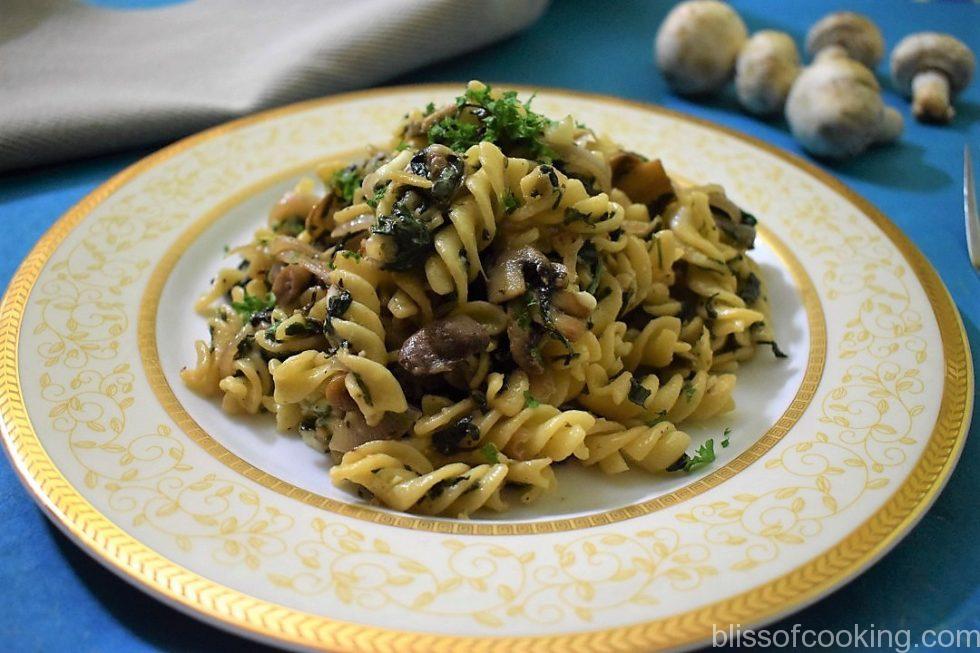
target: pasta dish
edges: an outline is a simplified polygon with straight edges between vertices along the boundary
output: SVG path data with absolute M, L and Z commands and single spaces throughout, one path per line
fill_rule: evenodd
M 272 413 L 281 431 L 297 431 L 308 445 L 333 457 L 332 480 L 394 510 L 462 518 L 482 509 L 504 510 L 508 501 L 530 502 L 555 486 L 554 465 L 569 460 L 613 474 L 635 468 L 656 474 L 684 473 L 714 458 L 709 446 L 690 452 L 691 440 L 678 426 L 732 410 L 736 368 L 763 344 L 782 356 L 773 339 L 764 282 L 747 251 L 754 247 L 756 219 L 730 201 L 720 186 L 679 186 L 668 177 L 660 161 L 626 150 L 568 116 L 555 122 L 537 113 L 514 94 L 471 81 L 455 103 L 413 110 L 405 116 L 388 148 L 369 148 L 350 161 L 326 163 L 277 202 L 251 241 L 228 251 L 238 264 L 221 270 L 196 308 L 207 317 L 211 340 L 196 343 L 197 363 L 181 372 L 184 383 L 199 393 L 217 396 L 230 413 Z

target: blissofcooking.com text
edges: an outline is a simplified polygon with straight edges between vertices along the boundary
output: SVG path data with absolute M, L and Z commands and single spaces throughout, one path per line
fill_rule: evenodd
M 786 628 L 750 630 L 739 625 L 732 625 L 723 628 L 714 626 L 712 636 L 712 647 L 737 648 L 766 648 L 771 647 L 801 649 L 814 648 L 821 649 L 857 649 L 870 648 L 905 653 L 917 648 L 980 649 L 980 629 L 963 629 L 925 630 L 917 634 L 908 629 L 896 630 L 878 628 L 872 623 L 869 627 L 855 624 L 852 628 L 835 630 L 806 628 L 799 623 Z

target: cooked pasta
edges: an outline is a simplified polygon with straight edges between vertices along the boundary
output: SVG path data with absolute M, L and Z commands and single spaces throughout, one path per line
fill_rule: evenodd
M 208 320 L 211 341 L 196 343 L 197 365 L 181 372 L 187 385 L 203 394 L 221 396 L 223 409 L 233 413 L 274 413 L 279 430 L 296 430 L 307 444 L 334 457 L 331 478 L 395 510 L 463 518 L 481 509 L 505 510 L 508 495 L 528 503 L 556 486 L 553 464 L 569 459 L 615 474 L 635 467 L 657 474 L 688 468 L 690 438 L 676 425 L 732 411 L 736 368 L 767 343 L 777 355 L 760 268 L 746 255 L 755 242 L 755 218 L 736 207 L 718 186 L 680 187 L 669 178 L 660 163 L 624 149 L 570 118 L 550 121 L 508 93 L 472 81 L 455 104 L 408 112 L 389 146 L 363 151 L 352 160 L 327 163 L 284 195 L 250 242 L 228 251 L 239 264 L 220 271 L 196 307 Z

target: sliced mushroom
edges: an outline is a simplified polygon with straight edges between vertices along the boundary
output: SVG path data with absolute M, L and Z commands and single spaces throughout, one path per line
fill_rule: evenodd
M 537 343 L 541 336 L 528 328 L 521 327 L 517 320 L 512 319 L 507 328 L 510 353 L 515 363 L 524 370 L 531 374 L 541 374 L 544 370 L 536 350 Z
M 717 227 L 732 241 L 738 246 L 747 249 L 753 249 L 756 235 L 755 223 L 743 219 L 743 211 L 726 196 L 722 188 L 718 186 L 706 186 L 698 189 L 706 193 L 711 211 Z
M 499 257 L 490 270 L 487 283 L 488 299 L 494 303 L 501 303 L 522 296 L 528 289 L 528 285 L 541 288 L 563 288 L 567 283 L 567 272 L 564 265 L 550 261 L 543 253 L 529 245 L 515 249 L 507 250 Z
M 338 374 L 331 378 L 325 385 L 324 394 L 326 401 L 334 408 L 342 412 L 357 411 L 358 407 L 356 403 L 349 393 L 346 387 L 345 378 L 345 374 Z
M 580 318 L 587 318 L 595 308 L 595 298 L 586 293 L 577 293 L 566 290 L 563 290 L 554 294 L 551 303 L 552 307 L 572 316 Z
M 272 290 L 278 304 L 282 306 L 291 306 L 295 301 L 310 285 L 313 275 L 308 269 L 300 265 L 291 264 L 284 267 L 275 275 L 272 286 Z
M 613 156 L 610 161 L 613 177 L 613 186 L 621 190 L 634 202 L 650 205 L 667 194 L 672 194 L 674 190 L 670 179 L 667 175 L 660 160 L 646 160 L 636 153 L 623 151 Z
M 333 216 L 337 209 L 336 197 L 332 191 L 328 191 L 313 207 L 307 216 L 305 222 L 305 229 L 310 235 L 312 239 L 316 240 L 324 233 L 334 229 L 336 226 Z
M 386 412 L 379 423 L 374 426 L 368 426 L 362 414 L 357 410 L 347 411 L 333 428 L 329 444 L 330 452 L 337 454 L 343 454 L 365 443 L 378 440 L 394 440 L 403 437 L 415 423 L 421 414 L 419 410 L 409 407 L 408 411 L 401 413 Z
M 405 340 L 399 352 L 399 364 L 407 371 L 416 376 L 423 376 L 448 372 L 458 369 L 465 364 L 468 358 L 485 352 L 490 342 L 489 334 L 477 321 L 466 315 L 457 315 L 430 323 Z

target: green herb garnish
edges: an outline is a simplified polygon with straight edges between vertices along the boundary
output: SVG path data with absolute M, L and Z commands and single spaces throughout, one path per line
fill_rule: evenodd
M 375 188 L 373 197 L 367 200 L 367 204 L 373 208 L 377 208 L 378 205 L 383 198 L 387 190 L 387 185 L 383 185 Z
M 681 392 L 685 397 L 688 402 L 692 401 L 696 393 L 696 389 L 694 385 L 688 381 L 685 381 L 682 387 Z
M 331 184 L 334 194 L 348 203 L 351 203 L 356 190 L 360 187 L 362 180 L 355 166 L 349 166 L 335 172 L 331 178 Z
M 528 408 L 536 408 L 540 406 L 540 402 L 533 397 L 529 390 L 524 391 L 525 405 Z
M 489 464 L 499 464 L 499 452 L 496 446 L 491 442 L 486 442 L 481 448 L 481 453 Z
M 254 314 L 275 307 L 275 295 L 270 292 L 264 298 L 246 293 L 241 301 L 230 303 L 233 309 L 241 317 L 243 322 L 249 321 Z
M 724 448 L 727 448 L 730 444 L 730 435 L 732 431 L 732 427 L 726 427 L 723 433 L 723 438 L 720 445 Z
M 505 91 L 494 99 L 489 85 L 482 88 L 469 88 L 456 100 L 457 110 L 455 116 L 445 118 L 432 126 L 427 133 L 430 142 L 441 143 L 461 153 L 481 140 L 495 143 L 508 153 L 519 151 L 534 159 L 551 161 L 556 155 L 543 141 L 545 130 L 552 124 L 549 119 L 532 111 L 529 107 L 534 96 L 524 103 L 519 102 L 515 91 Z
M 504 196 L 502 201 L 504 210 L 508 214 L 513 213 L 520 205 L 518 200 L 512 191 L 508 191 Z
M 714 443 L 714 439 L 708 439 L 698 448 L 693 456 L 689 456 L 683 467 L 684 471 L 689 473 L 705 466 L 715 461 Z

